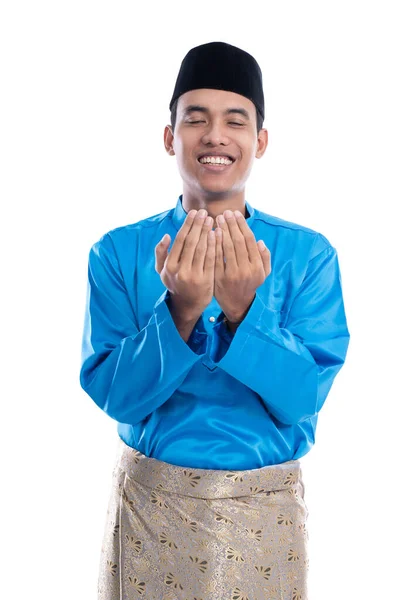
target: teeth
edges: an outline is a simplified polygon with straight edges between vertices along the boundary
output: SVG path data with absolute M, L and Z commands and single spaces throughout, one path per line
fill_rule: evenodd
M 232 164 L 233 161 L 226 157 L 205 156 L 200 158 L 199 161 L 200 162 L 204 164 L 223 164 L 227 165 Z

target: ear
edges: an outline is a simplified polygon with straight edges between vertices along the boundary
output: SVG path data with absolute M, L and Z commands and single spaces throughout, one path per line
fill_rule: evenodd
M 267 147 L 268 143 L 268 131 L 264 128 L 263 128 L 259 131 L 258 135 L 257 144 L 256 158 L 261 158 L 263 155 Z
M 170 125 L 166 125 L 164 131 L 164 145 L 166 150 L 168 154 L 172 156 L 176 154 L 175 153 L 173 147 L 174 136 L 172 130 L 172 126 Z

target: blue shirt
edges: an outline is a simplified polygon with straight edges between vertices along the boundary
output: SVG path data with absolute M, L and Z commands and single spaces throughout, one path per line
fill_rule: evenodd
M 100 408 L 118 423 L 117 430 L 123 441 L 148 456 L 176 465 L 200 468 L 242 470 L 277 464 L 304 456 L 314 444 L 318 416 L 334 380 L 345 360 L 350 337 L 346 322 L 337 252 L 323 235 L 309 228 L 277 218 L 254 208 L 246 201 L 247 221 L 257 240 L 263 239 L 271 253 L 271 273 L 257 290 L 249 311 L 233 335 L 227 328 L 215 297 L 204 311 L 186 344 L 178 331 L 168 307 L 169 294 L 155 268 L 155 247 L 166 232 L 171 236 L 170 248 L 187 215 L 180 196 L 174 208 L 129 225 L 118 227 L 106 233 L 90 248 L 88 262 L 88 286 L 82 345 L 81 386 Z

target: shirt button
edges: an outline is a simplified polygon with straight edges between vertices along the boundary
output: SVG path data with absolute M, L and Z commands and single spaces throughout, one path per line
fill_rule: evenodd
M 209 321 L 212 322 L 216 321 L 215 320 L 215 318 L 216 317 L 213 316 L 209 317 Z

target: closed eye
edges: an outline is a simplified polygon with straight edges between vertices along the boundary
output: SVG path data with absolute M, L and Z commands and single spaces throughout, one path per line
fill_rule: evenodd
M 203 123 L 206 121 L 202 120 L 197 120 L 195 121 L 187 121 L 187 123 L 192 124 Z M 244 126 L 244 124 L 242 123 L 234 122 L 230 122 L 227 124 L 239 126 Z

